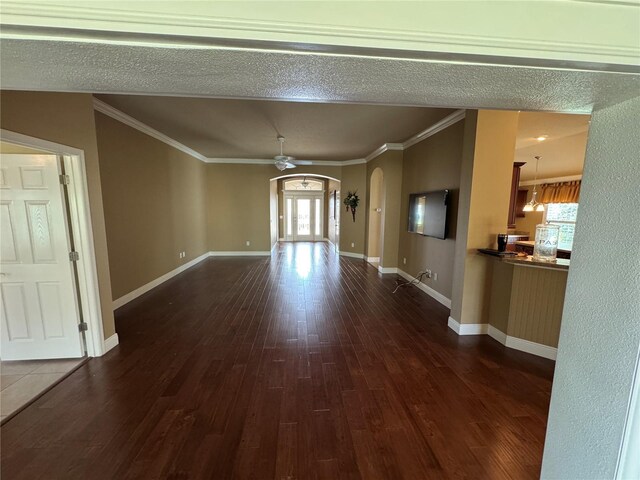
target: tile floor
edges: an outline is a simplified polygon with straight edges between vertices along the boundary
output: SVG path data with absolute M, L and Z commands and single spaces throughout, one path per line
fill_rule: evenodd
M 84 361 L 84 357 L 75 359 L 38 360 L 18 361 L 0 361 L 0 420 L 4 419 L 26 404 Z

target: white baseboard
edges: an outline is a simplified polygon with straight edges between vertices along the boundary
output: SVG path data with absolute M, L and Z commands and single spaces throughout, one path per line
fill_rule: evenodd
M 226 256 L 270 256 L 272 252 L 268 251 L 212 251 L 208 254 L 213 257 Z
M 103 347 L 103 354 L 105 354 L 119 344 L 119 339 L 117 333 L 114 333 L 113 335 L 108 338 L 104 340 Z
M 459 335 L 480 335 L 487 334 L 488 328 L 488 324 L 462 324 L 457 321 L 450 316 L 449 315 L 448 322 L 448 327 L 455 331 Z
M 506 345 L 508 347 L 555 361 L 557 357 L 557 348 L 552 347 L 522 339 L 515 337 L 507 336 Z
M 533 342 L 516 337 L 510 336 L 501 331 L 493 326 L 489 325 L 488 334 L 497 341 L 509 348 L 510 348 L 528 353 L 555 361 L 557 356 L 557 348 Z
M 420 289 L 436 300 L 447 308 L 451 309 L 451 300 L 448 298 L 422 282 L 420 282 L 415 286 Z M 398 268 L 397 273 L 404 278 L 410 281 L 416 278 L 410 275 L 402 270 Z
M 378 271 L 382 274 L 396 274 L 398 273 L 398 269 L 395 267 L 386 267 L 378 266 Z
M 211 252 L 206 252 L 198 257 L 165 274 L 146 284 L 132 291 L 113 301 L 113 310 L 117 309 L 142 295 L 175 276 L 209 257 Z
M 374 262 L 375 263 L 379 263 L 380 261 L 380 257 L 366 257 L 366 261 L 370 263 Z
M 364 255 L 363 254 L 348 252 L 341 251 L 340 250 L 339 255 L 347 257 L 362 259 L 364 259 Z
M 507 335 L 503 332 L 495 327 L 491 325 L 489 325 L 488 330 L 488 335 L 500 343 L 504 345 L 506 345 L 507 339 Z
M 286 239 L 282 238 L 279 238 L 278 241 L 283 241 Z

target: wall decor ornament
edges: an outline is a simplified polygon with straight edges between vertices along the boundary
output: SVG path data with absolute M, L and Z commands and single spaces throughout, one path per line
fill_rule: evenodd
M 353 222 L 355 222 L 355 218 L 356 210 L 359 204 L 360 199 L 357 194 L 357 190 L 353 192 L 349 191 L 348 192 L 343 202 L 346 206 L 346 211 L 352 210 L 351 211 L 353 218 Z

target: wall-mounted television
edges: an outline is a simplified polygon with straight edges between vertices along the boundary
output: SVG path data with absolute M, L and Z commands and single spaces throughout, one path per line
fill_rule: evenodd
M 410 194 L 409 205 L 409 224 L 408 231 L 410 232 L 441 239 L 445 239 L 447 232 L 447 213 L 449 190 L 440 190 L 440 191 L 416 193 Z

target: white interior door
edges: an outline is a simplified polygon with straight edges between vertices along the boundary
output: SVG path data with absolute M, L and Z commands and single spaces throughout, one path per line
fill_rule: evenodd
M 0 282 L 1 346 L 0 357 L 5 360 L 83 357 L 82 339 L 78 328 L 79 316 L 74 279 L 73 265 L 69 258 L 70 245 L 62 192 L 59 177 L 57 158 L 52 155 L 0 155 Z
M 322 240 L 323 228 L 323 194 L 316 195 L 285 195 L 285 240 L 294 241 L 311 241 Z

